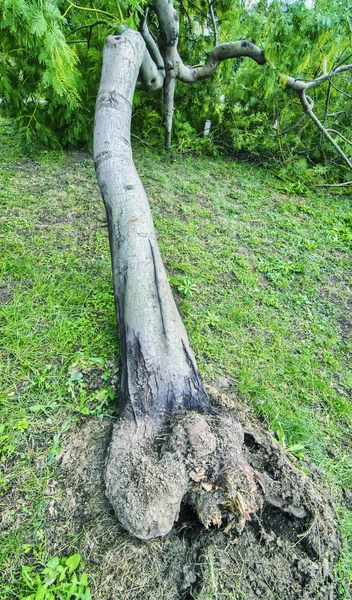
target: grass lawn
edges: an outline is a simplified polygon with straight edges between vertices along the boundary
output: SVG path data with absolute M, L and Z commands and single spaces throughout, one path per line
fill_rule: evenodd
M 240 400 L 264 420 L 282 445 L 299 458 L 308 457 L 322 470 L 333 491 L 345 543 L 336 574 L 340 581 L 340 598 L 349 598 L 352 570 L 352 478 L 351 340 L 352 336 L 352 218 L 349 188 L 338 191 L 317 189 L 304 196 L 294 195 L 267 169 L 231 160 L 173 156 L 135 147 L 135 160 L 150 199 L 162 256 L 204 380 L 210 382 L 226 376 Z M 0 125 L 1 184 L 0 189 L 0 531 L 0 597 L 5 600 L 28 597 L 46 575 L 42 570 L 61 567 L 63 584 L 76 585 L 77 598 L 88 598 L 87 581 L 79 563 L 80 540 L 74 535 L 58 548 L 55 557 L 48 555 L 46 524 L 52 506 L 50 491 L 63 438 L 81 414 L 113 419 L 117 401 L 115 387 L 119 357 L 105 216 L 91 158 L 83 153 L 41 152 L 30 158 L 23 154 L 12 125 L 2 121 Z

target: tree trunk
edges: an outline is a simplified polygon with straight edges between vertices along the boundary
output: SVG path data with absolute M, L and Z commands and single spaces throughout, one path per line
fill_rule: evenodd
M 173 526 L 186 486 L 186 479 L 179 462 L 167 467 L 169 475 L 173 473 L 173 480 L 163 491 L 153 489 L 154 496 L 149 506 L 133 510 L 139 515 L 137 524 L 131 521 L 127 488 L 132 488 L 131 480 L 122 485 L 123 473 L 132 472 L 135 453 L 156 437 L 170 415 L 183 409 L 212 414 L 216 412 L 207 399 L 183 323 L 174 300 L 160 255 L 147 197 L 133 162 L 130 141 L 130 127 L 132 98 L 139 70 L 144 56 L 145 45 L 140 33 L 128 29 L 120 36 L 109 36 L 104 49 L 102 75 L 96 106 L 94 138 L 94 160 L 98 180 L 107 213 L 115 297 L 121 353 L 120 420 L 114 432 L 106 474 L 107 492 L 118 516 L 125 527 L 141 538 L 164 534 Z M 162 522 L 155 524 L 154 510 L 157 503 L 155 493 L 160 495 L 160 504 L 163 508 Z M 161 475 L 165 467 L 152 464 L 153 477 L 159 468 Z M 148 511 L 152 511 L 152 526 L 146 522 Z M 165 506 L 169 501 L 170 509 L 165 518 Z M 148 469 L 138 475 L 139 481 Z
M 121 37 L 109 37 L 104 50 L 103 70 L 96 108 L 94 143 L 94 159 L 99 184 L 107 212 L 115 294 L 122 359 L 122 373 L 120 397 L 122 417 L 135 420 L 148 416 L 155 420 L 163 420 L 164 416 L 184 408 L 206 412 L 211 408 L 203 388 L 185 328 L 175 303 L 160 255 L 147 197 L 133 162 L 130 140 L 130 127 L 132 99 L 139 68 L 143 58 L 145 46 L 140 34 L 128 29 Z

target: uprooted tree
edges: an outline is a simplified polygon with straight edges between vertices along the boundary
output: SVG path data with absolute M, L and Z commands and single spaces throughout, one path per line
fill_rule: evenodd
M 114 430 L 106 470 L 107 494 L 122 524 L 137 537 L 146 538 L 163 535 L 169 532 L 177 518 L 184 496 L 194 506 L 203 524 L 222 523 L 221 503 L 235 501 L 239 493 L 243 499 L 243 520 L 256 509 L 254 475 L 241 453 L 243 438 L 241 427 L 227 415 L 221 415 L 210 403 L 204 390 L 183 323 L 174 301 L 159 251 L 147 198 L 133 163 L 130 140 L 131 103 L 138 76 L 142 85 L 151 90 L 163 86 L 166 146 L 170 144 L 174 88 L 177 77 L 190 83 L 212 75 L 224 58 L 246 55 L 261 63 L 265 62 L 264 53 L 251 42 L 242 41 L 216 46 L 204 67 L 191 68 L 184 65 L 177 51 L 178 27 L 178 13 L 167 0 L 156 0 L 154 6 L 160 25 L 159 48 L 151 37 L 144 21 L 140 33 L 127 28 L 118 36 L 109 36 L 104 49 L 102 75 L 96 106 L 94 137 L 94 158 L 98 180 L 107 212 L 116 304 L 122 360 L 122 373 L 120 391 L 120 419 Z M 192 482 L 200 482 L 211 487 L 220 476 L 224 478 L 223 487 L 226 492 L 207 497 L 208 506 L 203 505 L 205 499 L 191 491 Z M 211 455 L 213 464 L 211 481 L 205 467 Z M 217 429 L 226 432 L 221 444 L 216 435 Z M 236 483 L 232 482 L 234 468 Z
M 298 518 L 303 511 L 288 498 L 272 498 L 275 483 L 268 477 L 264 480 L 247 461 L 243 448 L 244 436 L 241 425 L 235 418 L 213 406 L 206 395 L 182 320 L 175 304 L 159 251 L 147 198 L 133 162 L 130 140 L 131 107 L 134 90 L 139 87 L 152 91 L 162 87 L 165 128 L 165 147 L 170 148 L 175 86 L 177 79 L 192 84 L 213 75 L 222 60 L 246 55 L 260 64 L 266 63 L 264 53 L 252 42 L 243 40 L 217 45 L 209 56 L 204 66 L 190 67 L 184 64 L 177 50 L 178 34 L 178 14 L 169 0 L 154 0 L 153 7 L 159 23 L 158 43 L 148 30 L 146 14 L 139 32 L 126 28 L 120 34 L 108 37 L 104 49 L 101 81 L 96 104 L 94 139 L 94 157 L 97 176 L 107 213 L 121 354 L 120 417 L 114 429 L 107 460 L 105 476 L 107 494 L 121 523 L 132 534 L 143 539 L 167 534 L 177 520 L 182 504 L 190 505 L 206 528 L 211 525 L 235 527 L 239 533 L 253 514 L 267 502 Z

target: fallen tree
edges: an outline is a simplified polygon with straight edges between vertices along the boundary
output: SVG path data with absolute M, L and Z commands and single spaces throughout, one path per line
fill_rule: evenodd
M 309 523 L 307 535 L 323 535 L 321 525 L 330 511 L 318 497 L 306 476 L 287 464 L 278 474 L 257 468 L 247 457 L 248 440 L 255 439 L 252 434 L 246 439 L 238 419 L 210 402 L 203 386 L 185 329 L 173 298 L 159 251 L 148 201 L 133 162 L 130 140 L 131 103 L 138 76 L 139 84 L 148 87 L 164 85 L 165 130 L 166 147 L 170 142 L 174 85 L 177 78 L 191 82 L 211 75 L 222 59 L 242 52 L 260 63 L 265 61 L 262 51 L 250 42 L 243 41 L 217 46 L 205 66 L 193 68 L 184 66 L 177 52 L 176 13 L 170 3 L 155 1 L 155 8 L 159 19 L 162 56 L 155 42 L 150 40 L 144 22 L 141 33 L 126 28 L 120 35 L 108 37 L 104 50 L 102 75 L 96 106 L 94 141 L 94 157 L 97 176 L 107 213 L 121 354 L 120 417 L 114 428 L 106 462 L 105 477 L 106 493 L 122 525 L 137 538 L 146 539 L 167 534 L 178 519 L 182 506 L 188 505 L 205 528 L 216 526 L 241 533 L 254 514 L 270 505 L 291 519 L 301 519 Z M 291 482 L 288 490 L 280 479 Z
M 120 390 L 120 419 L 114 431 L 106 473 L 107 493 L 122 524 L 137 537 L 148 538 L 166 534 L 172 527 L 192 480 L 188 471 L 192 453 L 196 453 L 199 461 L 190 469 L 198 480 L 204 470 L 203 459 L 210 454 L 216 454 L 214 472 L 217 477 L 225 464 L 233 458 L 241 467 L 240 479 L 244 479 L 248 497 L 246 515 L 257 508 L 253 494 L 257 487 L 252 473 L 241 454 L 243 435 L 239 426 L 230 434 L 229 417 L 218 412 L 210 403 L 204 390 L 182 320 L 176 307 L 160 255 L 147 198 L 133 163 L 130 140 L 131 101 L 140 69 L 145 81 L 150 64 L 150 54 L 140 33 L 127 29 L 119 36 L 109 36 L 104 49 L 102 77 L 96 107 L 94 142 L 95 166 L 107 213 L 115 295 L 122 360 L 122 372 Z M 219 450 L 216 437 L 210 430 L 208 421 L 199 415 L 210 415 L 212 427 L 229 429 L 228 448 Z M 242 42 L 230 46 L 237 53 L 242 46 L 245 53 L 252 52 L 263 61 L 263 53 L 251 43 Z M 217 505 L 212 514 L 205 512 L 202 519 L 205 524 L 221 523 L 221 511 Z M 166 52 L 175 55 L 175 39 L 164 34 Z M 167 108 L 175 81 L 174 73 L 166 83 Z M 166 117 L 166 139 L 171 133 L 170 122 Z M 182 419 L 172 420 L 179 413 Z M 178 74 L 181 68 L 178 61 Z

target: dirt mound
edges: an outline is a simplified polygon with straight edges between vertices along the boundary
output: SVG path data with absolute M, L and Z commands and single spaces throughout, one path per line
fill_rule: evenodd
M 112 424 L 90 419 L 82 421 L 63 446 L 55 489 L 55 504 L 50 507 L 47 521 L 54 552 L 77 537 L 87 570 L 91 576 L 93 599 L 116 600 L 171 600 L 203 597 L 214 598 L 231 597 L 236 599 L 329 600 L 333 597 L 332 565 L 337 558 L 339 543 L 329 492 L 322 483 L 317 469 L 311 466 L 309 476 L 295 467 L 281 448 L 248 414 L 242 406 L 236 404 L 234 413 L 244 430 L 242 451 L 252 470 L 241 496 L 237 488 L 231 502 L 227 500 L 232 489 L 227 478 L 224 486 L 211 469 L 211 461 L 204 470 L 204 459 L 213 443 L 209 436 L 205 436 L 209 447 L 198 446 L 198 463 L 185 466 L 192 474 L 195 492 L 190 488 L 172 531 L 166 537 L 144 541 L 132 537 L 118 524 L 113 510 L 105 495 L 103 479 L 105 461 L 112 432 Z M 213 389 L 210 394 L 218 405 L 226 406 L 227 400 Z M 250 495 L 252 473 L 261 494 Z M 193 441 L 199 432 L 193 425 Z M 160 439 L 159 452 L 165 442 Z

